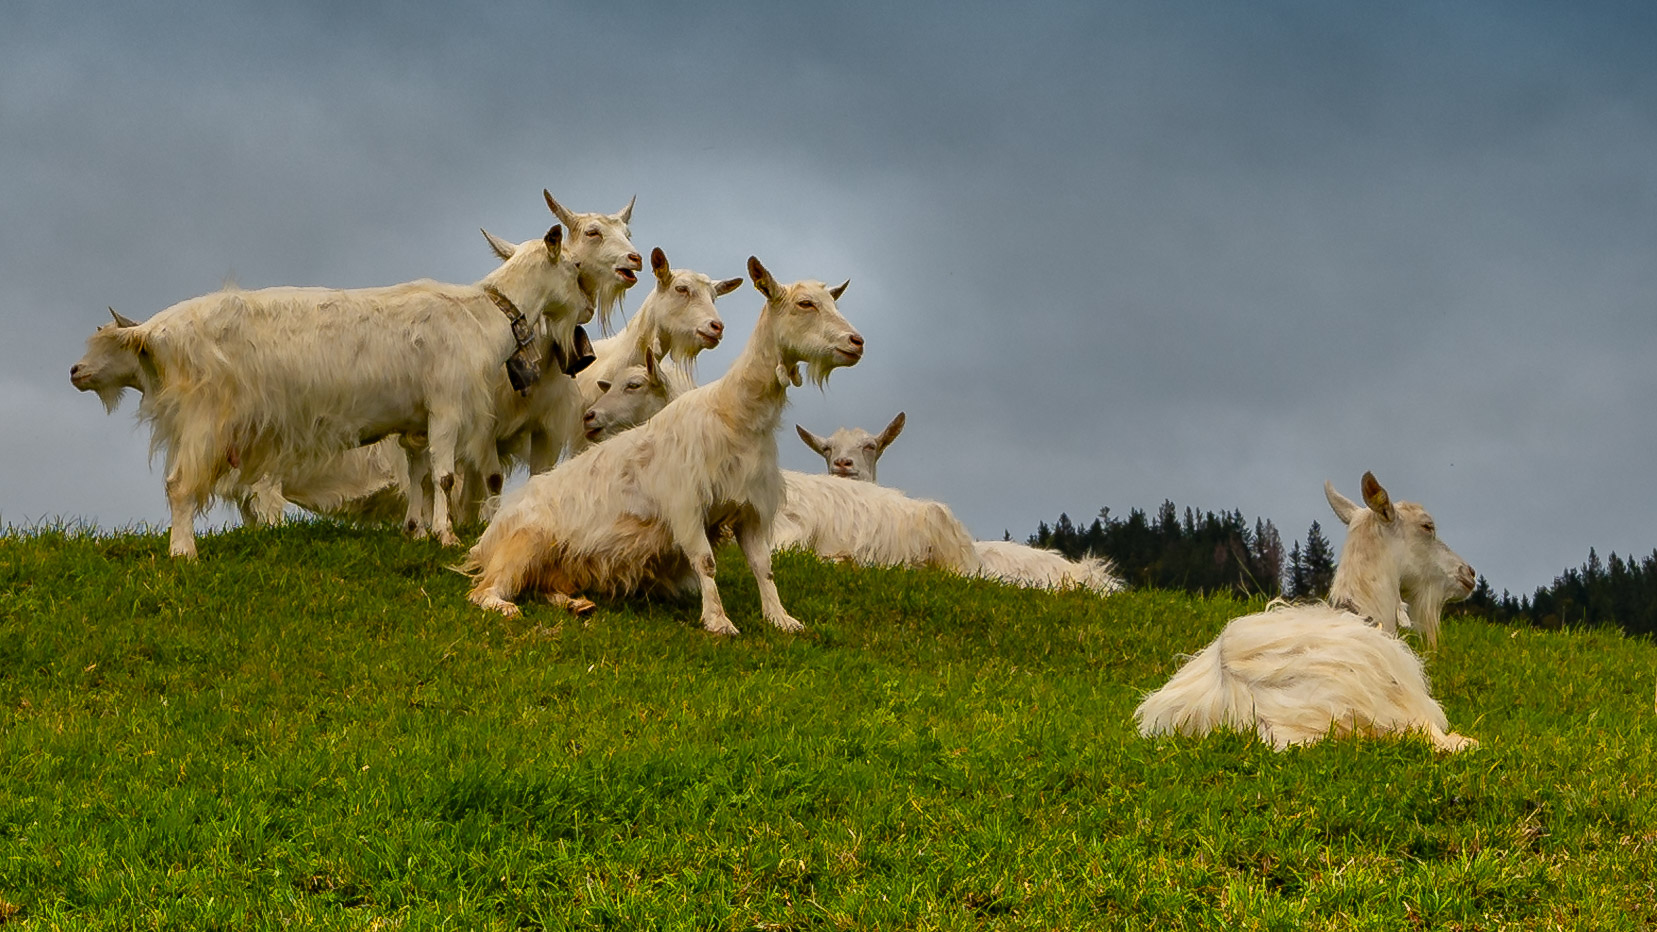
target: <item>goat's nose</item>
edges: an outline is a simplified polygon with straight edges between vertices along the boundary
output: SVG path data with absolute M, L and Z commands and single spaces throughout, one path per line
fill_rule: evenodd
M 864 346 L 864 340 L 860 334 L 853 332 L 849 338 L 850 342 L 854 345 L 860 347 Z
M 722 334 L 724 327 L 722 321 L 716 320 L 709 322 L 708 329 L 715 334 Z
M 642 268 L 642 258 L 638 253 L 634 252 L 627 254 L 627 261 L 636 267 Z
M 838 468 L 848 469 L 851 468 L 853 464 L 851 459 L 847 458 L 838 458 L 834 461 L 833 465 Z
M 596 414 L 592 409 L 585 412 L 583 419 L 583 423 L 590 426 L 596 419 Z
M 80 365 L 78 363 L 72 365 L 70 369 L 71 378 L 74 378 L 78 373 L 80 369 Z

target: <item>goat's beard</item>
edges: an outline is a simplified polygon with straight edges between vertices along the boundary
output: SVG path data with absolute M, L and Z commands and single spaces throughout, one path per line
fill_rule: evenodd
M 596 314 L 603 334 L 607 336 L 612 335 L 611 319 L 613 314 L 622 308 L 622 300 L 628 287 L 617 281 L 599 283 L 595 296 Z
M 118 408 L 125 393 L 125 386 L 117 386 L 96 389 L 95 391 L 106 409 L 106 413 L 113 414 Z

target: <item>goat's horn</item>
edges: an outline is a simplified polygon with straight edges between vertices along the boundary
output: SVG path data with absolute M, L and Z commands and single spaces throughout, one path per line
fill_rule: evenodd
M 137 322 L 127 318 L 120 314 L 111 307 L 109 309 L 112 316 L 118 327 L 124 328 L 137 326 Z

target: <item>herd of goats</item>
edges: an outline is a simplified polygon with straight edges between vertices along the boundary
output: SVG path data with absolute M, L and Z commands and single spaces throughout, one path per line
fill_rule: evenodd
M 804 628 L 781 604 L 771 567 L 772 550 L 792 547 L 862 564 L 928 566 L 1020 585 L 1110 594 L 1122 587 L 1105 560 L 1081 560 L 1007 541 L 975 541 L 946 506 L 876 484 L 876 462 L 904 426 L 901 412 L 879 435 L 844 428 L 825 438 L 797 426 L 801 439 L 826 459 L 827 474 L 780 470 L 776 440 L 789 390 L 861 361 L 865 341 L 837 306 L 849 283 L 778 282 L 757 257 L 747 259 L 747 278 L 766 301 L 752 335 L 724 376 L 697 387 L 690 364 L 724 337 L 715 301 L 744 283 L 671 267 L 661 248 L 651 251 L 651 292 L 618 333 L 593 342 L 583 329 L 596 315 L 603 330 L 645 267 L 631 240 L 632 202 L 616 214 L 572 212 L 543 191 L 557 222 L 541 237 L 516 244 L 483 232 L 500 264 L 474 285 L 419 281 L 377 288 L 228 288 L 175 304 L 141 323 L 116 314 L 90 337 L 70 380 L 114 409 L 127 388 L 138 391 L 153 450 L 164 454 L 172 556 L 195 558 L 194 518 L 216 500 L 234 503 L 248 523 L 279 522 L 290 506 L 349 520 L 401 522 L 409 533 L 457 546 L 456 523 L 488 522 L 463 562 L 475 605 L 511 616 L 526 594 L 579 614 L 595 610 L 587 595 L 699 595 L 704 629 L 734 636 L 715 583 L 715 544 L 733 538 L 757 581 L 763 618 L 785 632 Z M 1473 570 L 1437 538 L 1432 520 L 1419 505 L 1396 501 L 1366 472 L 1360 505 L 1325 485 L 1327 500 L 1349 531 L 1327 601 L 1273 605 L 1232 622 L 1135 711 L 1142 734 L 1201 734 L 1222 726 L 1251 730 L 1278 749 L 1336 734 L 1425 733 L 1436 747 L 1452 752 L 1476 743 L 1453 732 L 1429 690 L 1421 659 L 1398 634 L 1407 626 L 1435 647 L 1441 606 L 1473 591 Z M 521 463 L 531 475 L 521 486 L 502 495 L 504 475 Z

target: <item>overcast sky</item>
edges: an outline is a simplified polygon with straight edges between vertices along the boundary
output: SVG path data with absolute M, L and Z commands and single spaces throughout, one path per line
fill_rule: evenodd
M 1363 470 L 1435 513 L 1443 537 L 1497 588 L 1527 593 L 1597 550 L 1648 555 L 1657 545 L 1657 412 L 1657 7 L 1647 3 L 1283 3 L 783 4 L 333 3 L 75 4 L 13 0 L 0 19 L 0 524 L 80 519 L 106 527 L 167 522 L 162 483 L 132 398 L 111 417 L 66 372 L 111 306 L 136 320 L 222 284 L 364 286 L 421 278 L 474 282 L 493 265 L 478 228 L 518 240 L 546 231 L 543 186 L 573 209 L 615 211 L 636 194 L 634 243 L 718 278 L 737 276 L 754 253 L 781 279 L 852 280 L 839 307 L 868 339 L 864 361 L 794 395 L 788 418 L 821 433 L 908 413 L 908 427 L 880 464 L 883 483 L 947 502 L 978 537 L 1025 536 L 1063 511 L 1079 521 L 1164 501 L 1273 519 L 1288 545 L 1314 520 L 1337 526 L 1320 489 L 1326 477 L 1354 498 Z M 748 286 L 720 301 L 730 336 L 699 364 L 704 381 L 721 373 L 752 326 L 762 299 Z M 790 431 L 779 438 L 786 467 L 823 468 Z

